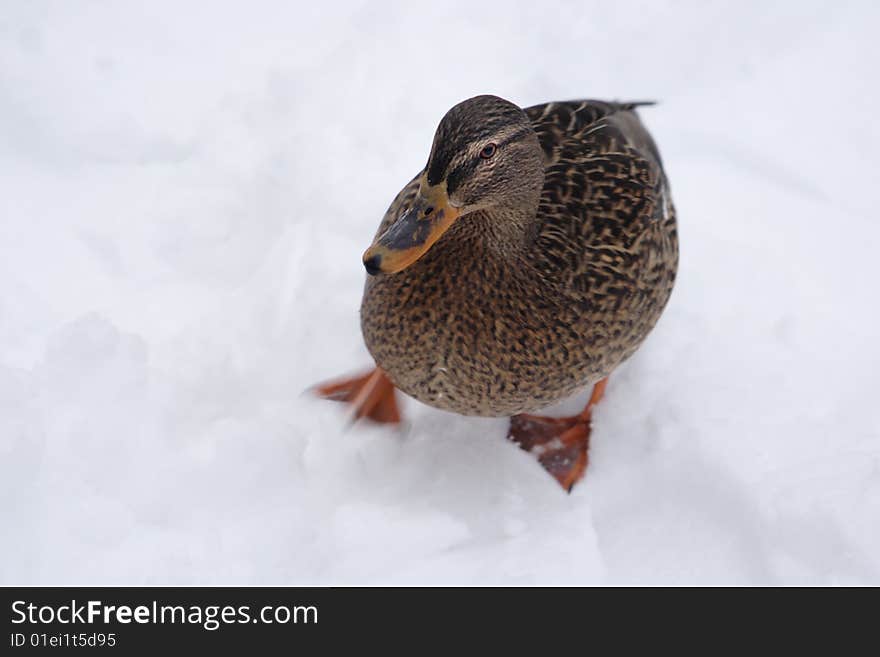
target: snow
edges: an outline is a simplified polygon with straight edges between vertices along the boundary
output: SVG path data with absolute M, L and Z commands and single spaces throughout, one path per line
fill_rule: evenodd
M 867 1 L 829 7 L 820 3 L 365 3 L 5 3 L 0 19 L 0 519 L 0 584 L 604 584 L 880 584 L 880 352 L 878 348 L 876 156 L 880 142 L 876 116 L 879 9 Z M 404 429 L 346 425 L 343 406 L 312 398 L 309 385 L 369 367 L 357 315 L 364 273 L 359 259 L 391 197 L 424 164 L 438 119 L 454 102 L 489 91 L 523 104 L 581 97 L 661 100 L 641 113 L 663 151 L 680 220 L 682 257 L 679 281 L 667 311 L 643 349 L 615 373 L 596 415 L 588 476 L 569 496 L 529 456 L 504 440 L 505 420 L 462 418 L 407 401 Z M 575 410 L 583 395 L 553 411 Z

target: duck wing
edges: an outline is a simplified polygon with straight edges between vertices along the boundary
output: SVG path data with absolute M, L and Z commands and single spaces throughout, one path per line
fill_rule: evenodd
M 526 109 L 540 140 L 545 159 L 545 179 L 533 241 L 532 260 L 546 281 L 555 285 L 566 297 L 592 312 L 637 312 L 639 303 L 664 304 L 673 282 L 677 259 L 675 215 L 661 158 L 654 142 L 636 114 L 635 108 L 648 103 L 624 103 L 587 100 L 549 103 Z

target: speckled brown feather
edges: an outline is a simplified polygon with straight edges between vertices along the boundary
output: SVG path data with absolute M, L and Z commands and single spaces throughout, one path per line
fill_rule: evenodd
M 367 278 L 361 310 L 362 331 L 370 354 L 402 391 L 429 405 L 468 415 L 507 416 L 543 408 L 604 377 L 638 348 L 658 319 L 670 295 L 677 270 L 678 252 L 675 213 L 657 148 L 633 110 L 634 105 L 592 101 L 548 103 L 526 109 L 544 153 L 544 184 L 537 213 L 515 244 L 499 228 L 499 216 L 478 210 L 457 221 L 422 258 L 400 273 Z M 378 235 L 398 219 L 417 194 L 419 174 L 398 194 L 381 223 Z

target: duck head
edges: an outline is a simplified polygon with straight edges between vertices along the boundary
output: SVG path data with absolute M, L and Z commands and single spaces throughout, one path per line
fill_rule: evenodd
M 537 200 L 543 184 L 543 157 L 538 138 L 527 115 L 519 106 L 496 96 L 482 95 L 461 102 L 448 111 L 437 128 L 428 162 L 419 179 L 419 190 L 415 199 L 397 220 L 364 252 L 363 263 L 370 275 L 397 273 L 412 265 L 430 249 L 455 222 L 468 220 L 466 216 L 479 210 L 520 208 Z

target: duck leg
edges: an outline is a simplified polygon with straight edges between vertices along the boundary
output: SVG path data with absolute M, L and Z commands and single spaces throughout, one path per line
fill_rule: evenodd
M 353 421 L 365 417 L 380 423 L 398 424 L 401 420 L 396 398 L 395 387 L 383 370 L 377 367 L 370 372 L 358 377 L 321 384 L 314 389 L 317 395 L 323 398 L 350 403 L 352 407 Z
M 582 477 L 588 462 L 588 451 L 591 428 L 591 416 L 593 407 L 603 397 L 607 381 L 607 377 L 595 384 L 588 402 L 581 414 L 568 417 L 556 418 L 527 414 L 521 414 L 511 417 L 508 439 L 516 443 L 524 450 L 534 455 L 547 471 L 569 492 L 575 483 Z

